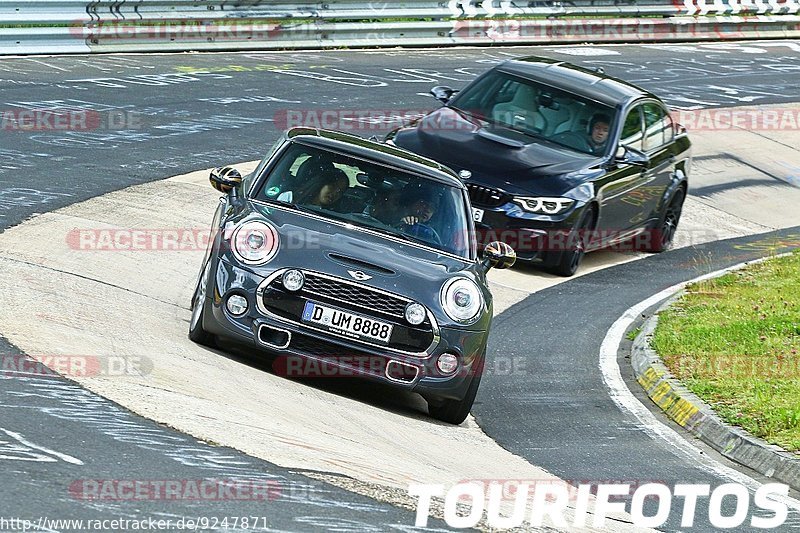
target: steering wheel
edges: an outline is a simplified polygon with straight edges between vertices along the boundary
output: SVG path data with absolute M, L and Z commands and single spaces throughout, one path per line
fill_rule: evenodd
M 416 237 L 429 242 L 432 240 L 437 245 L 442 246 L 442 240 L 438 233 L 429 225 L 427 223 L 419 222 L 412 224 L 407 224 L 402 222 L 396 226 L 399 229 L 403 229 L 409 235 Z M 407 231 L 403 228 L 409 228 Z
M 347 215 L 353 219 L 360 220 L 374 224 L 382 227 L 386 225 L 380 220 L 366 213 L 360 212 L 362 213 L 351 213 Z

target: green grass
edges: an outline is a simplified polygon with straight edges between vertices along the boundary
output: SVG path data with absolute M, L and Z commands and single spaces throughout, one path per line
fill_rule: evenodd
M 638 327 L 626 333 L 626 338 L 631 341 L 635 340 L 641 331 L 641 327 Z
M 800 450 L 800 317 L 800 252 L 790 256 L 772 259 L 720 277 L 689 286 L 686 294 L 669 309 L 662 313 L 652 343 L 672 373 L 692 391 L 713 407 L 726 422 L 739 426 L 754 435 L 793 451 Z

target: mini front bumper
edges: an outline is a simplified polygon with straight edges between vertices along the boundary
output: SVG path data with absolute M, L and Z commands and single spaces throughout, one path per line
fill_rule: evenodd
M 365 378 L 419 393 L 424 396 L 459 400 L 466 394 L 477 358 L 484 356 L 488 332 L 446 327 L 439 327 L 439 340 L 430 353 L 419 355 L 391 352 L 336 336 L 259 311 L 256 302 L 256 290 L 265 278 L 232 264 L 215 258 L 212 266 L 214 287 L 208 287 L 203 326 L 207 332 L 243 343 L 275 356 L 272 369 L 280 375 L 292 378 Z M 226 299 L 233 294 L 244 296 L 248 302 L 248 311 L 238 318 L 230 314 L 225 306 Z M 460 365 L 453 374 L 443 375 L 436 367 L 437 358 L 444 353 L 456 354 Z

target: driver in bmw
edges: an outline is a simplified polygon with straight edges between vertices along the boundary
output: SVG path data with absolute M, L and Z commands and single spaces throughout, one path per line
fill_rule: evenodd
M 589 135 L 588 144 L 593 154 L 598 155 L 602 155 L 605 151 L 608 140 L 609 132 L 610 118 L 608 115 L 597 113 L 591 119 L 589 126 Z

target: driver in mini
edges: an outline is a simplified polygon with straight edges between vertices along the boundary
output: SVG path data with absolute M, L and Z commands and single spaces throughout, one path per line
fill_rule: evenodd
M 400 218 L 397 226 L 404 231 L 404 233 L 430 243 L 437 244 L 441 244 L 439 236 L 430 224 L 430 222 L 436 211 L 435 202 L 426 194 L 422 190 L 413 192 L 407 199 L 405 203 L 405 208 L 400 211 Z
M 401 222 L 406 225 L 427 224 L 432 217 L 435 211 L 433 203 L 429 200 L 425 198 L 419 198 L 409 205 L 409 209 L 405 212 L 409 213 L 403 217 L 402 216 Z

